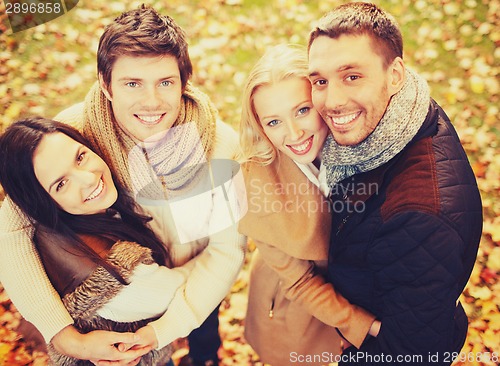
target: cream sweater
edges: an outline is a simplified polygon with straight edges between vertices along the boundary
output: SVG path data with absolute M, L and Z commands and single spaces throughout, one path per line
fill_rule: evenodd
M 168 208 L 157 205 L 150 205 L 146 203 L 140 205 L 153 217 L 152 226 L 155 231 L 169 246 L 176 266 L 184 265 L 190 258 L 196 257 L 186 282 L 179 288 L 163 316 L 151 324 L 155 330 L 160 348 L 180 337 L 187 336 L 191 331 L 199 326 L 228 293 L 243 263 L 245 240 L 238 232 L 236 224 L 203 239 L 195 240 L 189 243 L 181 243 L 169 236 L 169 228 L 176 227 Z M 27 218 L 7 197 L 0 210 L 0 280 L 12 301 L 22 315 L 39 329 L 48 343 L 56 333 L 74 322 L 47 277 L 33 243 L 33 227 Z M 237 134 L 229 125 L 218 120 L 213 159 L 234 159 L 239 148 Z M 81 130 L 83 122 L 83 103 L 79 103 L 58 114 L 55 119 L 69 124 Z

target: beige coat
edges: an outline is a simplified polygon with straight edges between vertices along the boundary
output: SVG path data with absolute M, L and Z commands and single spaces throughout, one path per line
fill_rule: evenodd
M 245 336 L 248 342 L 260 356 L 261 360 L 274 366 L 282 366 L 292 364 L 326 364 L 334 361 L 334 356 L 340 354 L 340 337 L 335 327 L 339 329 L 344 337 L 358 348 L 366 336 L 374 317 L 362 309 L 352 305 L 344 298 L 335 292 L 331 284 L 325 282 L 320 273 L 326 265 L 331 221 L 329 204 L 317 187 L 308 180 L 292 160 L 280 155 L 271 165 L 263 166 L 249 162 L 244 169 L 248 200 L 248 212 L 239 225 L 240 232 L 252 239 L 258 248 L 253 257 L 252 262 L 247 315 L 245 321 Z M 302 357 L 315 357 L 318 362 L 299 362 Z

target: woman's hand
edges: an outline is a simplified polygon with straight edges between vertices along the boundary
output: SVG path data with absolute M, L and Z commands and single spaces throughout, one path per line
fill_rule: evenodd
M 132 333 L 122 333 L 98 330 L 83 334 L 79 333 L 77 329 L 72 326 L 68 326 L 55 335 L 51 341 L 56 351 L 71 357 L 90 361 L 96 365 L 103 366 L 133 366 L 137 364 L 142 356 L 150 351 L 153 347 L 141 346 L 143 342 L 138 334 Z M 130 345 L 123 353 L 115 346 L 122 343 Z
M 146 325 L 135 332 L 136 337 L 140 340 L 130 343 L 125 342 L 118 345 L 118 349 L 123 352 L 143 347 L 149 347 L 152 349 L 156 349 L 158 346 L 158 342 L 156 334 L 152 326 Z

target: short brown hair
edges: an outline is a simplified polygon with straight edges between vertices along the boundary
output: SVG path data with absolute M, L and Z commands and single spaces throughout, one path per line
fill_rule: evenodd
M 144 4 L 137 9 L 125 12 L 108 25 L 100 39 L 97 55 L 97 64 L 98 72 L 102 77 L 105 85 L 110 86 L 112 69 L 118 57 L 122 56 L 139 57 L 152 57 L 166 55 L 172 55 L 177 59 L 183 89 L 192 74 L 192 65 L 189 55 L 185 32 L 173 19 L 166 15 L 161 15 L 151 7 Z
M 385 12 L 374 4 L 361 2 L 355 2 L 342 5 L 330 12 L 324 15 L 310 33 L 308 47 L 310 48 L 314 40 L 320 36 L 324 35 L 333 38 L 338 38 L 342 35 L 367 35 L 371 38 L 374 51 L 378 53 L 384 60 L 384 67 L 387 67 L 397 57 L 403 57 L 403 44 L 402 35 L 399 26 L 393 16 Z

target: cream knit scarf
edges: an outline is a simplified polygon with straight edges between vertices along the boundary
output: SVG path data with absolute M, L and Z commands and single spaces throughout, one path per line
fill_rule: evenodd
M 328 185 L 331 187 L 343 180 L 356 174 L 372 170 L 386 163 L 404 149 L 417 133 L 424 121 L 428 113 L 430 100 L 430 92 L 426 81 L 414 71 L 406 68 L 406 80 L 402 89 L 392 97 L 384 115 L 375 130 L 364 140 L 357 145 L 347 146 L 338 145 L 330 134 L 328 137 L 322 151 L 322 163 L 325 165 Z
M 179 116 L 170 130 L 155 144 L 136 143 L 114 120 L 110 102 L 102 92 L 97 82 L 88 93 L 85 101 L 83 134 L 87 137 L 98 154 L 110 164 L 121 182 L 130 191 L 137 195 L 139 190 L 149 198 L 159 198 L 187 187 L 204 162 L 211 157 L 215 138 L 217 111 L 210 101 L 207 95 L 188 83 L 182 96 Z

